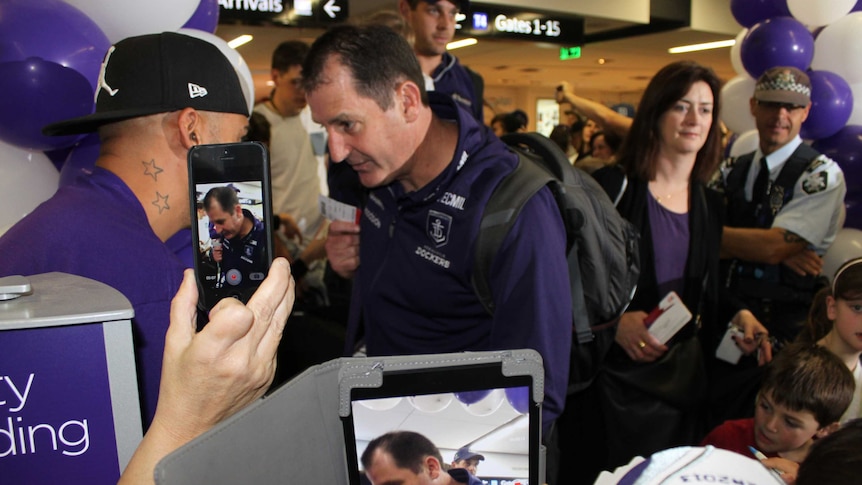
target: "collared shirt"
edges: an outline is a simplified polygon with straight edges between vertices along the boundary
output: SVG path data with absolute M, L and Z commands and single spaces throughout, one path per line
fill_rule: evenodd
M 844 208 L 843 204 L 846 188 L 843 172 L 837 163 L 822 154 L 816 163 L 807 169 L 794 185 L 792 199 L 785 204 L 775 216 L 772 227 L 779 227 L 795 233 L 810 243 L 812 248 L 820 254 L 824 254 L 834 240 L 843 220 Z M 774 182 L 787 161 L 803 140 L 798 136 L 782 147 L 765 157 L 770 171 L 770 180 Z M 745 195 L 747 200 L 751 201 L 754 182 L 760 170 L 759 159 L 764 156 L 759 147 L 754 154 L 754 158 L 746 178 Z M 722 171 L 725 179 L 730 170 L 726 166 Z

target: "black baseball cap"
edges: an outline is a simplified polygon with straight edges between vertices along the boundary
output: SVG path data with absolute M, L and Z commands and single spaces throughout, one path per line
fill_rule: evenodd
M 464 460 L 464 461 L 469 460 L 477 457 L 480 461 L 484 461 L 485 457 L 484 456 L 469 449 L 469 447 L 462 447 L 455 453 L 453 461 L 456 462 Z
M 96 113 L 47 125 L 41 131 L 48 136 L 59 136 L 92 132 L 102 125 L 136 117 L 175 111 L 190 107 L 198 110 L 249 115 L 239 78 L 233 66 L 215 45 L 197 38 L 173 32 L 165 32 L 126 38 L 112 46 L 105 55 L 95 95 Z

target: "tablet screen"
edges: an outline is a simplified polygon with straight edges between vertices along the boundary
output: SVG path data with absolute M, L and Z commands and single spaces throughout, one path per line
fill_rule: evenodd
M 532 375 L 502 376 L 500 363 L 384 372 L 382 385 L 376 388 L 356 387 L 350 390 L 351 408 L 350 415 L 344 419 L 348 467 L 351 484 L 369 483 L 362 468 L 360 457 L 370 441 L 390 431 L 413 431 L 427 437 L 440 451 L 444 466 L 452 465 L 457 451 L 466 447 L 477 464 L 475 475 L 488 485 L 525 485 L 539 482 L 540 405 L 532 399 Z

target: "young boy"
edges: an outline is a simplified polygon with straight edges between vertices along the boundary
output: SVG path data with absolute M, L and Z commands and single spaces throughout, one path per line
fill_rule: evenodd
M 769 457 L 780 457 L 800 464 L 804 460 L 813 442 L 838 429 L 839 419 L 850 403 L 855 389 L 854 377 L 840 359 L 827 349 L 809 344 L 795 344 L 785 348 L 775 359 L 767 370 L 757 398 L 754 418 L 727 421 L 708 434 L 700 445 L 711 445 L 753 457 L 752 447 Z

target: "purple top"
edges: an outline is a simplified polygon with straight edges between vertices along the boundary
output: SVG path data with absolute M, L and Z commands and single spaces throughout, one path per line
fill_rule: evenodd
M 670 291 L 675 291 L 682 299 L 684 295 L 685 281 L 685 270 L 687 262 L 689 239 L 689 226 L 688 213 L 676 213 L 664 208 L 654 197 L 648 196 L 648 215 L 650 223 L 653 247 L 656 277 L 660 299 Z
M 0 276 L 20 274 L 29 275 L 58 271 L 90 278 L 112 286 L 128 298 L 134 308 L 133 333 L 145 429 L 154 415 L 158 394 L 165 335 L 169 322 L 170 303 L 182 280 L 182 274 L 187 265 L 182 261 L 190 261 L 191 241 L 185 233 L 171 239 L 171 245 L 163 243 L 152 230 L 141 204 L 125 183 L 110 171 L 98 167 L 90 174 L 80 173 L 74 183 L 60 188 L 56 194 L 15 225 L 0 238 Z M 184 205 L 175 210 L 187 210 Z
M 431 92 L 431 107 L 440 118 L 457 121 L 460 134 L 455 155 L 449 166 L 434 180 L 417 191 L 405 193 L 399 182 L 372 191 L 362 214 L 360 256 L 362 262 L 356 277 L 364 324 L 368 355 L 395 355 L 531 348 L 542 354 L 545 371 L 544 423 L 549 424 L 562 410 L 566 394 L 572 333 L 571 298 L 565 254 L 566 237 L 559 211 L 549 189 L 541 189 L 525 205 L 491 266 L 489 281 L 496 308 L 492 318 L 479 301 L 471 281 L 476 239 L 484 206 L 499 181 L 513 170 L 518 159 L 490 130 L 475 121 L 465 109 L 456 109 L 450 98 Z M 350 322 L 350 332 L 358 327 L 358 314 Z

